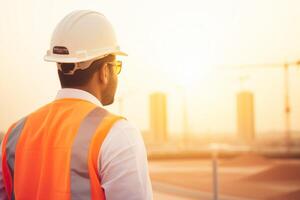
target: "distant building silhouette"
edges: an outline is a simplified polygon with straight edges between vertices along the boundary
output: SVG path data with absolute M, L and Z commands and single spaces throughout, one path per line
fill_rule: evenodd
M 254 104 L 254 96 L 252 92 L 248 91 L 242 91 L 237 94 L 237 123 L 238 137 L 246 142 L 250 142 L 254 140 L 255 136 L 255 125 Z
M 157 92 L 150 95 L 150 127 L 151 133 L 153 136 L 154 141 L 157 142 L 161 143 L 162 142 L 166 142 L 168 138 L 167 133 L 167 103 L 166 94 Z

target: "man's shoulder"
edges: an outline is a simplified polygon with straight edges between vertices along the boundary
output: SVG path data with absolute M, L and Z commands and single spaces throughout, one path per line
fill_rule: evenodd
M 129 130 L 139 132 L 139 131 L 136 125 L 130 121 L 125 118 L 126 117 L 122 117 L 117 121 L 116 121 L 112 127 L 112 129 L 116 129 L 115 130 L 120 132 Z
M 141 134 L 138 128 L 131 122 L 125 119 L 121 119 L 116 122 L 112 127 L 103 142 L 99 156 L 102 168 L 105 169 L 108 164 L 115 160 L 122 160 L 125 162 L 130 162 L 134 159 L 145 158 L 146 154 L 145 147 Z
M 122 146 L 127 145 L 133 145 L 140 144 L 142 139 L 140 130 L 139 130 L 135 124 L 128 120 L 124 118 L 115 122 L 111 128 L 104 142 L 108 144 L 108 146 L 113 143 L 116 144 L 116 143 Z

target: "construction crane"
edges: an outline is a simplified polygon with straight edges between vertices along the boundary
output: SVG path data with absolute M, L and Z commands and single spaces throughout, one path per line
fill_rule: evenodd
M 250 68 L 254 69 L 265 68 L 283 67 L 284 71 L 284 103 L 285 123 L 285 143 L 288 151 L 290 150 L 291 140 L 291 125 L 290 121 L 291 107 L 290 102 L 289 83 L 289 68 L 293 66 L 299 67 L 300 65 L 300 59 L 299 61 L 293 62 L 286 62 L 282 64 L 275 63 L 271 64 L 270 63 L 262 64 L 252 64 L 232 65 L 221 65 L 221 67 L 238 68 L 240 69 L 245 68 Z

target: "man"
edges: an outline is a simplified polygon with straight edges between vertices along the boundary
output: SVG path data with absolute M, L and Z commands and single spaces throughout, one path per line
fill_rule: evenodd
M 3 141 L 1 151 L 0 184 L 0 199 L 20 199 L 31 200 L 35 199 L 48 200 L 80 199 L 135 200 L 152 200 L 152 193 L 147 164 L 146 151 L 139 131 L 124 118 L 112 114 L 101 107 L 113 103 L 118 80 L 117 75 L 121 70 L 122 63 L 116 60 L 116 55 L 127 55 L 120 51 L 111 25 L 103 15 L 97 12 L 83 10 L 85 11 L 75 11 L 66 16 L 57 26 L 52 37 L 50 49 L 45 57 L 45 61 L 57 62 L 58 73 L 62 88 L 58 93 L 54 101 L 40 108 L 17 122 L 10 127 Z

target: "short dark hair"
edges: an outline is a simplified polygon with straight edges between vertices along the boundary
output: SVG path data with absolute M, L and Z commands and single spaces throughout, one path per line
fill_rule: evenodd
M 66 74 L 68 72 L 74 69 L 75 65 L 74 63 L 61 63 L 61 70 L 62 71 L 58 70 L 58 73 L 61 85 L 62 88 L 75 87 L 82 86 L 88 83 L 91 79 L 94 73 L 96 73 L 103 65 L 106 62 L 112 61 L 114 57 L 114 55 L 109 55 L 105 57 L 94 61 L 93 61 L 87 69 L 81 70 L 80 69 L 75 71 L 74 74 L 70 75 Z

